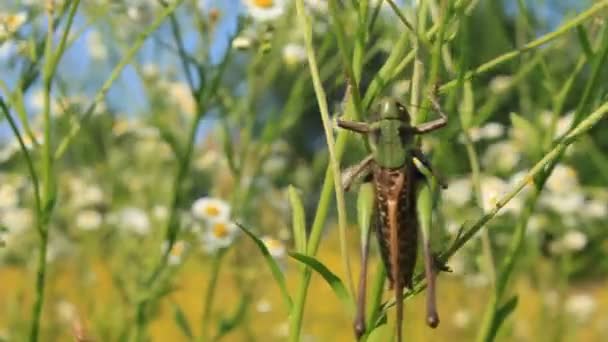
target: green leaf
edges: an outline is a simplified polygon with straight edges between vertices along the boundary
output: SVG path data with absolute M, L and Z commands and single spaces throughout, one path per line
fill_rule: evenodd
M 182 333 L 187 337 L 190 339 L 193 339 L 192 329 L 191 328 L 187 318 L 184 313 L 180 306 L 176 303 L 174 302 L 172 303 L 173 309 L 173 315 L 174 320 Z
M 362 249 L 368 242 L 369 231 L 371 228 L 371 221 L 373 213 L 374 197 L 374 192 L 373 185 L 364 183 L 360 186 L 358 194 L 357 203 L 357 220 L 361 233 Z
M 585 27 L 581 25 L 576 26 L 577 37 L 582 48 L 585 54 L 590 61 L 592 59 L 594 54 Z
M 498 331 L 503 323 L 505 322 L 509 315 L 513 312 L 516 307 L 518 303 L 518 296 L 513 296 L 497 310 L 491 330 L 488 336 L 490 341 L 494 340 Z
M 336 295 L 344 305 L 348 312 L 354 313 L 355 307 L 353 300 L 340 278 L 337 276 L 318 260 L 312 257 L 298 253 L 288 253 L 291 257 L 305 264 L 310 267 L 322 276 L 324 279 L 330 286 Z
M 297 253 L 305 253 L 307 247 L 306 234 L 306 222 L 305 213 L 302 201 L 297 189 L 290 185 L 288 191 L 289 199 L 292 211 L 292 226 L 294 237 L 296 249 Z
M 235 221 L 235 224 L 249 236 L 257 246 L 262 253 L 272 273 L 273 277 L 279 286 L 284 301 L 288 312 L 291 312 L 292 302 L 291 298 L 287 289 L 286 283 L 284 275 L 279 266 L 277 262 L 270 254 L 265 244 L 258 238 L 249 230 L 239 223 Z
M 238 174 L 239 172 L 235 159 L 233 146 L 229 128 L 226 120 L 221 120 L 220 123 L 222 130 L 221 138 L 223 145 L 224 153 L 228 162 L 228 165 L 233 174 Z
M 250 298 L 249 294 L 243 294 L 239 302 L 236 310 L 234 314 L 230 317 L 221 319 L 218 325 L 218 335 L 212 340 L 219 340 L 219 339 L 233 330 L 243 321 L 246 315 L 247 309 L 250 303 Z
M 472 123 L 473 116 L 474 110 L 474 99 L 472 85 L 470 80 L 464 81 L 463 94 L 463 100 L 460 106 L 460 117 L 461 123 L 463 130 L 469 129 Z

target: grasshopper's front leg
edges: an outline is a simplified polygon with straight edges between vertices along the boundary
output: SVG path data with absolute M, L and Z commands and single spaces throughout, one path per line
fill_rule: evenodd
M 441 175 L 437 172 L 423 152 L 418 149 L 414 149 L 412 152 L 413 157 L 420 161 L 429 171 L 437 180 L 438 184 L 442 187 L 440 188 L 446 189 L 447 185 L 445 181 Z
M 369 181 L 372 173 L 372 168 L 374 159 L 372 155 L 369 155 L 363 160 L 357 164 L 352 166 L 348 168 L 342 172 L 342 186 L 345 191 L 349 191 L 352 186 L 355 182 L 364 181 Z
M 441 107 L 434 95 L 429 97 L 434 110 L 440 115 L 440 118 L 429 122 L 420 124 L 414 127 L 414 132 L 417 134 L 422 134 L 430 132 L 436 130 L 445 126 L 448 122 L 448 118 L 441 108 Z

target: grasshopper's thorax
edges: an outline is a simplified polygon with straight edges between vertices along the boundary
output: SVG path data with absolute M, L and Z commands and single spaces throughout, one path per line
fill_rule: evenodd
M 375 114 L 377 118 L 371 125 L 370 144 L 375 161 L 382 167 L 393 169 L 402 167 L 405 163 L 413 145 L 411 121 L 409 114 L 405 108 L 395 100 L 386 98 L 382 100 L 378 105 L 377 110 Z

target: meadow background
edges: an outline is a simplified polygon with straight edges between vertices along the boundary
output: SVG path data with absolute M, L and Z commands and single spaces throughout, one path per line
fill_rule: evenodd
M 440 103 L 450 119 L 448 127 L 419 141 L 450 187 L 440 192 L 433 180 L 421 187 L 419 211 L 423 230 L 432 238 L 432 248 L 453 270 L 438 277 L 439 327 L 433 331 L 425 323 L 423 281 L 418 281 L 405 302 L 404 339 L 419 341 L 600 341 L 608 339 L 608 133 L 608 1 L 442 0 L 411 1 L 263 0 L 79 1 L 3 0 L 0 9 L 0 341 L 335 341 L 353 341 L 352 320 L 361 249 L 369 220 L 370 191 L 364 184 L 345 194 L 339 187 L 339 171 L 364 158 L 368 150 L 361 138 L 333 127 L 336 116 L 366 121 L 379 97 L 392 95 L 406 105 L 417 123 L 435 118 L 426 97 L 437 85 Z M 394 312 L 373 238 L 368 279 L 368 330 L 364 340 L 388 341 L 394 330 Z

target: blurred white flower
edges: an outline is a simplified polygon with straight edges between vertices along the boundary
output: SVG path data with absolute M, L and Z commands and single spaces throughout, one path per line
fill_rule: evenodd
M 151 228 L 150 222 L 147 213 L 143 210 L 139 208 L 133 207 L 128 207 L 122 209 L 118 214 L 117 220 L 117 224 L 119 227 L 140 235 L 144 235 L 149 233 Z
M 253 42 L 251 38 L 244 36 L 239 36 L 235 38 L 234 38 L 232 42 L 232 47 L 233 49 L 242 50 L 246 50 L 250 48 L 253 44 Z
M 513 82 L 512 83 L 513 76 L 500 75 L 495 77 L 490 81 L 489 87 L 492 92 L 496 94 L 498 94 L 504 92 L 510 88 Z
M 30 96 L 29 96 L 27 101 L 35 112 L 41 112 L 44 107 L 44 97 L 45 91 L 41 88 L 37 88 L 32 91 Z M 60 108 L 57 102 L 52 95 L 50 97 L 50 101 L 49 106 L 51 113 L 55 113 L 60 111 Z
M 86 185 L 76 192 L 72 192 L 74 197 L 72 199 L 75 205 L 79 207 L 83 207 L 101 205 L 104 201 L 104 194 L 102 189 L 97 185 Z
M 463 329 L 467 327 L 470 324 L 471 320 L 471 315 L 469 311 L 465 309 L 459 309 L 459 310 L 455 312 L 452 318 L 452 323 L 456 328 Z
M 559 193 L 546 192 L 541 195 L 541 203 L 545 206 L 553 210 L 558 213 L 563 214 L 572 214 L 577 213 L 584 210 L 585 202 L 584 196 L 581 192 Z
M 187 247 L 187 243 L 181 240 L 177 240 L 179 241 L 175 241 L 168 256 L 168 265 L 177 265 L 181 263 Z M 164 253 L 166 252 L 169 246 L 169 241 L 164 241 L 161 247 L 161 251 Z
M 168 95 L 171 100 L 175 103 L 180 111 L 190 116 L 194 115 L 196 111 L 196 103 L 193 97 L 189 87 L 186 83 L 182 82 L 171 82 L 167 85 L 168 87 Z
M 195 218 L 203 220 L 216 221 L 222 222 L 226 220 L 230 217 L 230 205 L 226 202 L 220 199 L 209 197 L 198 198 L 193 204 L 192 207 L 192 214 Z
M 113 124 L 112 128 L 112 132 L 114 136 L 119 137 L 126 134 L 133 134 L 140 138 L 158 138 L 160 134 L 159 130 L 155 127 L 148 126 L 143 124 L 139 121 L 132 119 L 125 120 L 118 118 Z
M 549 224 L 549 220 L 546 215 L 535 213 L 529 218 L 527 225 L 527 233 L 531 234 L 535 234 L 541 231 Z
M 19 29 L 27 20 L 27 12 L 21 12 L 14 14 L 0 14 L 0 42 L 6 39 L 19 30 Z
M 279 153 L 272 155 L 264 161 L 262 166 L 262 170 L 265 175 L 274 176 L 279 175 L 289 167 L 287 158 Z
M 279 240 L 269 236 L 265 236 L 261 238 L 262 241 L 265 245 L 269 252 L 272 257 L 278 259 L 284 257 L 286 252 L 286 248 L 284 244 Z
M 327 13 L 328 7 L 328 1 L 326 0 L 305 0 L 304 2 L 306 6 L 314 11 L 315 11 L 322 14 Z
M 499 178 L 492 176 L 483 176 L 480 181 L 482 204 L 482 208 L 485 212 L 489 212 L 497 205 L 500 198 L 508 192 L 509 188 L 508 183 Z M 497 215 L 510 211 L 516 213 L 520 211 L 522 206 L 521 199 L 520 197 L 513 197 L 503 208 L 503 210 L 499 211 Z
M 456 276 L 463 275 L 465 271 L 465 259 L 464 252 L 462 249 L 458 251 L 449 259 L 448 265 L 452 272 L 446 274 L 448 274 Z
M 274 335 L 281 338 L 285 338 L 288 337 L 289 333 L 289 324 L 286 320 L 286 322 L 279 323 L 274 329 L 273 334 Z
M 494 169 L 503 172 L 508 172 L 513 170 L 522 157 L 518 149 L 512 142 L 508 141 L 503 141 L 490 145 L 486 150 L 482 158 L 482 163 L 485 168 Z
M 13 208 L 17 206 L 19 199 L 18 191 L 17 187 L 10 183 L 6 182 L 7 183 L 0 184 L 0 210 L 5 209 Z
M 16 154 L 20 153 L 22 150 L 20 143 L 16 136 L 0 151 L 0 162 L 6 161 L 12 157 Z M 22 132 L 21 135 L 25 148 L 29 151 L 39 144 L 43 143 L 44 139 L 43 133 L 39 131 L 35 131 L 31 133 L 33 134 L 34 142 L 28 133 Z
M 564 115 L 563 117 L 559 118 L 557 122 L 556 131 L 554 137 L 559 137 L 567 133 L 571 126 L 574 121 L 574 113 L 575 112 L 571 111 Z
M 458 206 L 464 206 L 470 199 L 472 195 L 472 181 L 468 178 L 461 178 L 449 182 L 448 188 L 443 191 L 442 196 L 445 200 L 454 204 Z
M 249 14 L 254 20 L 262 22 L 274 20 L 278 18 L 285 13 L 286 1 L 284 0 L 244 0 Z
M 594 199 L 586 202 L 584 206 L 583 213 L 586 217 L 597 219 L 605 218 L 608 214 L 608 203 L 604 201 Z
M 215 221 L 210 224 L 203 234 L 202 238 L 203 248 L 206 252 L 211 253 L 215 253 L 217 250 L 228 247 L 233 242 L 237 232 L 238 232 L 238 228 L 232 222 L 226 221 Z
M 297 65 L 305 61 L 306 61 L 307 56 L 305 47 L 299 44 L 289 43 L 283 47 L 282 53 L 283 61 L 286 65 L 290 66 Z
M 154 218 L 160 221 L 165 220 L 168 216 L 168 210 L 166 206 L 162 205 L 155 205 L 152 210 L 152 214 Z
M 472 142 L 477 142 L 483 139 L 491 140 L 496 139 L 500 137 L 504 134 L 505 129 L 503 125 L 499 123 L 494 122 L 490 122 L 481 127 L 473 127 L 469 128 L 468 133 L 470 138 Z M 461 143 L 465 143 L 465 138 L 462 133 L 457 140 Z
M 77 318 L 77 311 L 76 306 L 72 303 L 66 300 L 60 300 L 55 304 L 55 308 L 56 312 L 58 318 L 65 323 L 70 323 Z
M 547 180 L 546 185 L 547 189 L 554 192 L 559 193 L 569 193 L 577 190 L 579 186 L 576 170 L 571 167 L 561 164 L 555 166 L 553 171 Z
M 587 320 L 591 315 L 595 311 L 597 304 L 595 300 L 591 295 L 585 294 L 575 294 L 577 295 L 572 295 L 566 300 L 565 305 L 565 311 L 575 317 L 579 322 L 583 322 Z
M 256 303 L 256 311 L 260 313 L 267 313 L 271 311 L 272 309 L 272 304 L 267 299 L 263 298 Z
M 481 137 L 485 138 L 486 139 L 495 139 L 501 137 L 504 133 L 505 129 L 503 125 L 499 123 L 493 122 L 491 122 L 486 124 L 479 129 Z
M 96 60 L 104 60 L 107 58 L 108 54 L 107 48 L 104 44 L 102 37 L 99 31 L 94 30 L 90 32 L 87 36 L 86 41 L 88 52 L 90 57 Z
M 145 78 L 149 80 L 156 79 L 159 75 L 160 74 L 158 64 L 148 62 L 150 63 L 145 63 L 142 68 L 142 73 Z
M 566 250 L 574 252 L 582 250 L 586 245 L 588 240 L 586 235 L 580 231 L 576 230 L 571 230 L 573 231 L 569 231 L 562 237 L 561 242 L 562 245 Z
M 98 211 L 94 210 L 87 209 L 79 212 L 76 217 L 76 226 L 80 229 L 88 231 L 94 230 L 98 229 L 101 225 L 103 221 L 103 216 Z
M 34 217 L 30 208 L 11 208 L 0 211 L 0 223 L 8 229 L 10 234 L 9 233 L 6 239 L 8 243 L 8 241 L 10 236 L 14 236 L 27 230 L 34 228 Z

